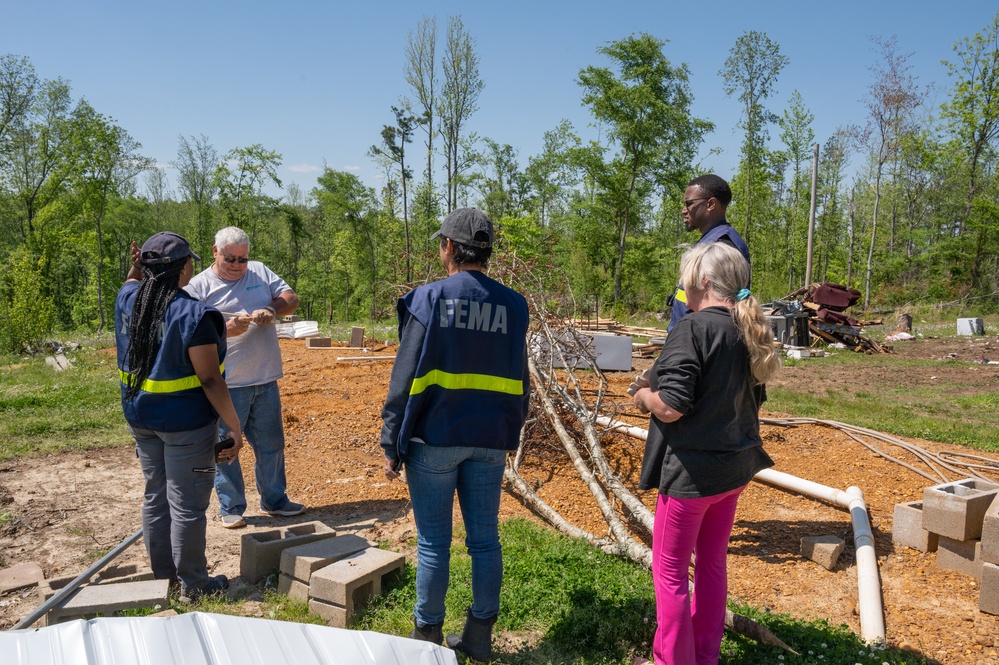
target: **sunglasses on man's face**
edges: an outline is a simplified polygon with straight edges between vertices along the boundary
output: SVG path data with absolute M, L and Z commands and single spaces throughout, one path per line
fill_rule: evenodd
M 223 259 L 226 263 L 233 264 L 237 263 L 240 264 L 244 264 L 248 263 L 249 259 L 245 257 L 232 257 L 223 255 Z

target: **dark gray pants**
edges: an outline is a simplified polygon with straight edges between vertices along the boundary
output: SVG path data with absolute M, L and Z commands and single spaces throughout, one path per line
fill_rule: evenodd
M 179 579 L 182 593 L 201 590 L 208 581 L 206 554 L 206 513 L 214 483 L 215 468 L 214 445 L 217 439 L 217 423 L 213 421 L 200 429 L 182 432 L 159 432 L 133 427 L 129 428 L 136 442 L 136 451 L 145 480 L 145 499 L 142 510 L 143 535 L 154 577 L 158 579 Z

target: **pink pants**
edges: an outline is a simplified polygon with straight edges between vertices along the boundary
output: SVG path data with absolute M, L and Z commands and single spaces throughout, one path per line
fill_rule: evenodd
M 727 587 L 726 559 L 729 539 L 733 526 L 738 499 L 744 486 L 719 495 L 694 499 L 679 499 L 660 494 L 654 521 L 652 572 L 656 597 L 658 626 L 653 644 L 653 654 L 656 665 L 714 665 L 718 663 L 726 609 Z M 688 591 L 688 568 L 692 552 L 695 556 L 693 598 Z

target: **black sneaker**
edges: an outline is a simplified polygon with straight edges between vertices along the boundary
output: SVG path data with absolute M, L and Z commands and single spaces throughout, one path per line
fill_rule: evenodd
M 223 596 L 229 587 L 229 583 L 228 578 L 224 575 L 212 576 L 203 588 L 199 590 L 189 589 L 180 596 L 180 602 L 186 604 L 194 602 L 206 596 Z

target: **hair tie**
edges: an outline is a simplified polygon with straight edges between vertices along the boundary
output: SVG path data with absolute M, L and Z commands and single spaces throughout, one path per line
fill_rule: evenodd
M 737 292 L 735 299 L 737 301 L 742 301 L 747 299 L 751 294 L 750 289 L 744 288 Z

